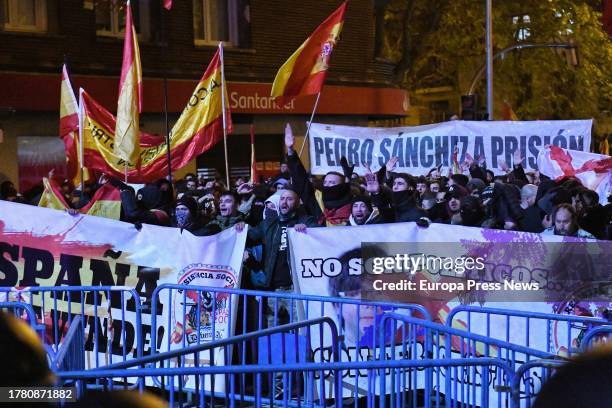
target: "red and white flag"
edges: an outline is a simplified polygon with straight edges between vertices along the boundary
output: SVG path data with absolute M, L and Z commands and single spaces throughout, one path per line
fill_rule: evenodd
M 607 197 L 610 193 L 612 188 L 612 157 L 603 155 L 573 150 L 565 149 L 555 146 L 548 146 L 540 151 L 537 160 L 539 172 L 555 180 L 559 180 L 569 177 L 574 177 L 580 180 L 584 186 L 598 193 L 601 205 L 607 204 Z

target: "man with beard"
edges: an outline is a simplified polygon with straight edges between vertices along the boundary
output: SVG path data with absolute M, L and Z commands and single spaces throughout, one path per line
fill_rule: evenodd
M 285 189 L 280 195 L 278 217 L 268 217 L 255 227 L 248 230 L 248 245 L 263 244 L 263 250 L 264 278 L 261 282 L 260 287 L 280 292 L 292 292 L 293 288 L 289 260 L 287 234 L 287 229 L 292 227 L 299 232 L 306 233 L 307 228 L 318 227 L 320 226 L 315 218 L 302 213 L 300 207 L 300 200 L 296 192 L 290 189 Z M 235 228 L 241 232 L 245 223 L 239 223 Z
M 554 208 L 552 215 L 553 226 L 544 230 L 543 234 L 548 235 L 553 235 L 568 236 L 582 238 L 589 238 L 594 239 L 595 237 L 589 233 L 579 228 L 576 213 L 571 204 L 563 203 Z
M 297 154 L 293 149 L 295 139 L 288 123 L 285 130 L 285 145 L 287 149 L 287 162 L 291 175 L 293 187 L 301 199 L 308 214 L 317 218 L 322 225 L 329 226 L 344 226 L 348 224 L 352 206 L 351 201 L 350 177 L 353 169 L 343 160 L 344 175 L 337 172 L 329 172 L 324 176 L 322 191 L 315 190 Z
M 445 196 L 446 200 L 446 207 L 448 218 L 448 222 L 452 223 L 453 217 L 460 214 L 461 206 L 461 199 L 469 194 L 465 188 L 458 184 L 454 184 L 449 187 L 448 191 Z
M 377 224 L 380 220 L 380 216 L 378 210 L 372 207 L 372 203 L 370 198 L 367 196 L 361 195 L 353 198 L 352 203 L 351 215 L 349 218 L 349 223 L 351 226 L 364 225 Z

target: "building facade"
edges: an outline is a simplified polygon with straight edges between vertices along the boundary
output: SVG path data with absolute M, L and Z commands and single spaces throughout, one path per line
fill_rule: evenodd
M 167 78 L 167 101 L 170 127 L 177 118 L 215 51 L 219 40 L 225 43 L 225 69 L 235 131 L 228 139 L 230 166 L 236 174 L 250 163 L 249 126 L 255 127 L 257 159 L 262 169 L 273 171 L 282 157 L 282 134 L 286 122 L 292 123 L 298 135 L 304 133 L 314 102 L 314 97 L 301 98 L 283 107 L 277 106 L 269 96 L 271 84 L 278 69 L 324 19 L 340 5 L 340 0 L 304 0 L 299 2 L 279 0 L 174 0 L 170 11 L 162 8 L 162 0 L 131 0 L 138 32 L 144 81 L 141 126 L 145 132 L 165 135 L 164 96 L 164 78 Z M 67 61 L 75 90 L 82 87 L 112 112 L 116 110 L 118 82 L 122 62 L 124 2 L 107 0 L 0 0 L 0 178 L 19 182 L 33 160 L 50 166 L 63 160 L 58 135 L 61 65 Z M 408 109 L 408 95 L 393 83 L 393 66 L 375 58 L 373 1 L 358 1 L 349 3 L 341 39 L 333 54 L 330 68 L 315 120 L 323 122 L 366 125 L 370 122 L 403 117 Z M 223 168 L 223 146 L 217 146 L 183 170 L 194 171 L 198 168 Z

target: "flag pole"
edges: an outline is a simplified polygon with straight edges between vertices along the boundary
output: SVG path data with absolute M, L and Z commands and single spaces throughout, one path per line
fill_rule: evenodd
M 83 137 L 84 117 L 83 110 L 84 106 L 83 101 L 83 88 L 79 88 L 79 107 L 78 112 L 79 112 L 78 116 L 79 124 L 79 155 L 80 175 L 81 195 L 84 191 L 84 165 L 83 160 L 84 156 Z
M 317 95 L 313 109 L 310 119 L 308 123 L 307 131 L 299 153 L 298 157 L 301 158 L 303 150 L 307 140 L 308 140 L 310 130 L 312 122 L 314 118 L 316 110 L 317 109 L 321 93 L 320 91 Z
M 228 189 L 230 188 L 229 169 L 228 157 L 227 140 L 226 116 L 225 101 L 225 84 L 224 67 L 223 44 L 221 41 L 219 44 L 220 53 L 221 69 L 221 80 L 222 84 L 221 88 L 222 94 L 222 107 L 223 129 L 224 151 L 225 158 L 226 180 Z
M 164 107 L 165 129 L 165 137 L 167 152 L 168 180 L 172 183 L 172 173 L 170 141 L 169 127 L 168 112 L 168 91 L 167 76 L 165 70 L 163 70 L 163 89 Z M 161 61 L 165 61 L 165 54 L 167 43 L 165 28 L 165 19 L 163 10 L 164 6 L 160 10 L 162 47 L 161 48 Z

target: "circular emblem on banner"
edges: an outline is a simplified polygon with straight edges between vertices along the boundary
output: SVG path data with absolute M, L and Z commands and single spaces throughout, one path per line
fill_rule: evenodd
M 180 343 L 185 335 L 186 344 L 191 344 L 220 339 L 226 335 L 229 318 L 231 295 L 223 291 L 223 289 L 237 288 L 237 278 L 231 267 L 226 265 L 192 264 L 181 270 L 177 284 L 193 286 L 195 289 L 179 289 L 173 292 L 172 307 L 172 331 L 171 342 L 175 344 Z

